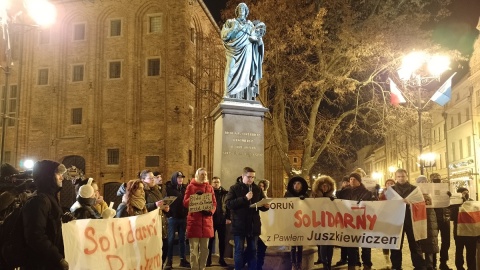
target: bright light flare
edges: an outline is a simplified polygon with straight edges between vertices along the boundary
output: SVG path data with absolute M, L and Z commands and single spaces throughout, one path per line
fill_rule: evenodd
M 24 0 L 24 5 L 29 15 L 39 26 L 46 27 L 51 26 L 55 22 L 56 18 L 56 9 L 54 5 L 49 2 L 45 0 Z
M 430 162 L 435 160 L 435 154 L 433 153 L 422 153 L 424 154 L 420 155 L 420 159 L 426 161 L 430 161 Z
M 389 166 L 388 170 L 389 170 L 390 173 L 392 173 L 396 172 L 397 169 L 396 166 Z
M 431 58 L 428 62 L 428 66 L 429 72 L 433 75 L 438 77 L 439 76 L 444 72 L 449 69 L 450 63 L 450 59 L 448 56 L 436 55 L 435 55 L 431 57 Z
M 34 160 L 30 159 L 26 159 L 23 163 L 23 167 L 28 170 L 29 170 L 33 169 L 35 161 L 34 163 Z
M 372 178 L 375 179 L 381 179 L 383 175 L 381 172 L 373 172 L 372 174 Z

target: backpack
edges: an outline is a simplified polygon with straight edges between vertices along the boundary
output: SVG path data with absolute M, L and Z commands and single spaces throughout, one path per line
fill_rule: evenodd
M 5 268 L 10 269 L 23 266 L 26 261 L 27 247 L 24 235 L 24 230 L 22 214 L 23 207 L 26 203 L 24 204 L 18 204 L 8 216 L 4 219 L 2 224 L 0 224 L 0 268 L 3 269 Z M 49 205 L 51 204 L 48 198 L 44 195 L 36 195 L 29 198 L 27 201 L 31 200 L 34 196 L 41 196 L 47 203 Z

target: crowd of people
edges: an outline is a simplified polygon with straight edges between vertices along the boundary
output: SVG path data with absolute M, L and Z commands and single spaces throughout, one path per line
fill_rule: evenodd
M 92 178 L 76 182 L 77 200 L 70 209 L 72 214 L 66 217 L 63 213 L 58 200 L 58 193 L 61 189 L 65 167 L 55 161 L 45 160 L 36 163 L 33 170 L 33 178 L 37 188 L 37 196 L 27 202 L 23 209 L 24 233 L 28 249 L 27 252 L 29 259 L 24 269 L 69 269 L 68 262 L 64 259 L 61 224 L 72 219 L 93 219 L 136 216 L 158 209 L 162 222 L 163 257 L 164 269 L 172 269 L 175 238 L 177 233 L 180 262 L 179 266 L 194 269 L 203 269 L 212 265 L 212 251 L 217 251 L 219 255 L 218 265 L 225 267 L 229 266 L 225 260 L 225 249 L 227 225 L 231 226 L 234 247 L 233 254 L 235 269 L 244 269 L 245 265 L 250 270 L 262 269 L 267 247 L 259 237 L 261 233 L 260 211 L 269 211 L 270 205 L 261 201 L 267 198 L 268 181 L 262 179 L 255 184 L 255 170 L 246 166 L 236 183 L 227 190 L 222 187 L 220 178 L 216 176 L 209 180 L 206 168 L 199 168 L 190 182 L 185 182 L 185 175 L 179 170 L 172 174 L 171 179 L 164 184 L 160 173 L 144 170 L 139 173 L 138 179 L 128 181 L 119 188 L 117 195 L 122 197 L 122 201 L 115 211 L 106 204 L 99 192 L 97 184 Z M 474 270 L 476 266 L 475 258 L 477 237 L 461 236 L 457 235 L 457 215 L 460 204 L 442 208 L 433 208 L 427 212 L 428 234 L 427 240 L 415 241 L 409 203 L 406 198 L 418 187 L 409 182 L 407 171 L 400 169 L 395 172 L 395 179 L 386 179 L 384 190 L 391 188 L 403 198 L 406 204 L 405 216 L 400 249 L 384 250 L 385 264 L 389 269 L 402 269 L 402 259 L 403 239 L 406 234 L 411 260 L 415 269 L 431 269 L 450 270 L 447 264 L 450 245 L 450 221 L 453 221 L 453 230 L 456 249 L 455 258 L 456 269 L 465 269 L 463 250 L 466 249 L 466 264 L 468 270 Z M 289 179 L 284 197 L 312 198 L 326 197 L 332 200 L 338 199 L 360 201 L 383 200 L 387 199 L 384 193 L 379 194 L 366 188 L 362 181 L 366 174 L 361 170 L 357 170 L 342 179 L 340 186 L 335 193 L 335 179 L 325 175 L 315 179 L 310 190 L 308 183 L 304 178 L 297 176 Z M 341 247 L 341 258 L 336 264 L 332 264 L 334 245 L 319 245 L 317 264 L 323 264 L 323 269 L 331 269 L 335 266 L 347 265 L 350 270 L 362 265 L 364 269 L 372 269 L 371 248 Z M 211 194 L 211 206 L 206 210 L 189 213 L 189 206 L 192 196 Z M 303 246 L 291 246 L 290 251 L 293 270 L 306 269 L 302 260 Z M 441 183 L 440 174 L 432 173 L 429 180 L 423 176 L 417 178 L 417 183 Z M 463 201 L 471 200 L 467 188 L 461 187 L 457 191 L 462 197 Z M 186 241 L 187 237 L 190 249 L 190 261 L 186 257 Z M 214 247 L 215 243 L 215 231 L 218 236 L 218 247 Z M 167 203 L 165 199 L 173 197 L 177 198 Z M 438 233 L 441 237 L 441 245 L 438 244 Z

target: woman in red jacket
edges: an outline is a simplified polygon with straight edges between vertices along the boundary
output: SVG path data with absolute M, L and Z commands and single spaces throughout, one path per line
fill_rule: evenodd
M 208 247 L 208 242 L 210 238 L 214 236 L 213 221 L 212 215 L 215 211 L 216 205 L 216 201 L 213 188 L 209 183 L 206 170 L 204 168 L 200 168 L 196 171 L 195 178 L 188 184 L 185 194 L 183 204 L 186 208 L 189 208 L 191 195 L 201 195 L 205 193 L 211 194 L 212 202 L 212 210 L 205 210 L 197 212 L 189 212 L 187 218 L 187 235 L 190 245 L 190 257 L 191 269 L 203 269 L 206 267 L 206 263 L 209 252 Z

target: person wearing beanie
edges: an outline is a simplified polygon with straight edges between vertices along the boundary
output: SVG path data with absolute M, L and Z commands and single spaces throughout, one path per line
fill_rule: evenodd
M 469 190 L 464 187 L 457 188 L 457 193 L 461 194 L 463 202 L 462 204 L 456 204 L 450 206 L 451 212 L 451 219 L 453 222 L 453 233 L 455 244 L 455 263 L 456 269 L 464 269 L 464 263 L 466 260 L 466 265 L 468 270 L 472 269 L 476 269 L 476 247 L 477 237 L 473 236 L 459 236 L 457 231 L 458 227 L 458 215 L 460 206 L 466 201 L 473 201 L 469 197 Z M 466 251 L 466 255 L 464 258 L 464 248 Z
M 294 197 L 298 197 L 303 200 L 307 197 L 308 186 L 307 182 L 304 178 L 299 176 L 295 176 L 288 181 L 286 194 L 285 192 L 284 196 L 285 198 Z M 291 246 L 291 250 L 290 255 L 291 257 L 292 269 L 297 270 L 302 269 L 302 262 L 303 246 Z
M 427 220 L 427 238 L 418 241 L 420 245 L 422 251 L 424 255 L 425 262 L 427 269 L 433 269 L 437 267 L 435 267 L 433 257 L 434 259 L 435 254 L 439 252 L 438 237 L 438 226 L 436 214 L 435 210 L 432 208 L 426 208 Z M 419 175 L 416 180 L 417 183 L 427 183 L 427 177 L 423 175 Z M 428 194 L 423 194 L 425 201 L 426 205 L 431 205 L 431 199 Z
M 94 206 L 96 203 L 95 192 L 93 186 L 92 187 L 93 178 L 89 178 L 76 183 L 80 186 L 78 189 L 78 193 L 76 202 L 70 207 L 70 210 L 76 219 L 101 219 L 101 214 L 96 210 Z
M 190 268 L 191 266 L 186 257 L 186 240 L 185 236 L 186 230 L 186 222 L 188 209 L 183 206 L 183 200 L 186 190 L 186 184 L 184 184 L 185 175 L 181 171 L 177 171 L 172 174 L 170 181 L 166 182 L 166 192 L 167 196 L 172 196 L 177 197 L 170 206 L 170 210 L 166 214 L 168 218 L 168 251 L 167 260 L 165 265 L 165 269 L 169 269 L 172 268 L 173 254 L 173 249 L 175 237 L 175 233 L 178 232 L 178 242 L 180 257 L 180 267 Z
M 402 269 L 402 259 L 403 235 L 406 234 L 409 246 L 412 263 L 415 269 L 425 269 L 425 261 L 423 257 L 422 251 L 418 242 L 414 239 L 412 220 L 410 206 L 407 202 L 404 220 L 404 225 L 402 233 L 402 239 L 400 245 L 400 249 L 396 250 L 392 248 L 390 257 L 392 264 L 392 269 Z M 408 178 L 408 172 L 404 169 L 399 169 L 395 172 L 395 176 L 396 184 L 391 188 L 396 192 L 403 198 L 405 198 L 413 192 L 417 187 L 409 183 Z
M 451 230 L 450 221 L 450 207 L 444 207 L 440 208 L 434 208 L 435 213 L 436 215 L 438 228 L 441 239 L 440 254 L 440 263 L 438 269 L 441 270 L 454 270 L 447 265 L 449 258 L 448 252 L 450 247 Z M 440 173 L 430 173 L 430 181 L 433 183 L 439 184 L 442 182 Z M 437 264 L 437 254 L 434 254 L 433 259 L 433 265 L 436 266 Z M 445 190 L 441 190 L 441 192 L 445 192 L 450 198 L 451 192 L 446 188 Z
M 341 199 L 351 200 L 359 202 L 362 201 L 372 201 L 377 200 L 373 193 L 366 188 L 362 183 L 362 176 L 358 172 L 354 172 L 349 175 L 350 187 L 341 192 Z M 355 269 L 359 262 L 359 253 L 358 248 L 352 247 L 347 247 L 348 261 L 348 269 Z M 371 269 L 373 264 L 371 260 L 371 248 L 362 248 L 362 252 L 361 257 L 363 263 L 364 269 L 368 270 Z
M 42 160 L 35 163 L 33 170 L 33 179 L 37 189 L 37 194 L 26 203 L 22 209 L 22 214 L 24 230 L 24 234 L 27 248 L 25 251 L 27 258 L 25 268 L 21 268 L 28 270 L 32 269 L 41 270 L 65 270 L 70 268 L 64 257 L 63 240 L 61 227 L 63 211 L 59 203 L 57 196 L 62 187 L 63 175 L 67 170 L 64 165 L 52 160 Z

